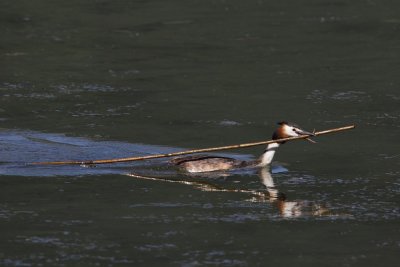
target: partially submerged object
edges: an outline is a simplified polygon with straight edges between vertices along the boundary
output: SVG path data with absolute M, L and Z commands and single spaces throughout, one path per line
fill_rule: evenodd
M 263 145 L 268 145 L 267 152 L 269 146 L 269 153 L 263 154 L 260 164 L 263 164 L 273 159 L 269 157 L 274 156 L 275 150 L 279 145 L 289 141 L 304 139 L 311 141 L 310 136 L 317 136 L 356 128 L 355 125 L 351 125 L 327 130 L 304 134 L 302 134 L 302 130 L 297 127 L 294 127 L 287 123 L 280 123 L 284 125 L 278 128 L 273 137 L 276 139 L 271 140 L 248 143 L 224 146 L 190 150 L 183 151 L 163 154 L 159 154 L 124 158 L 104 159 L 98 160 L 52 161 L 27 163 L 33 165 L 82 165 L 84 166 L 100 164 L 108 164 L 125 162 L 140 161 L 159 158 L 173 157 L 197 153 L 235 149 Z M 176 162 L 183 162 L 183 161 L 176 160 Z M 288 136 L 283 138 L 279 136 Z
M 188 172 L 193 173 L 217 171 L 221 171 L 249 167 L 265 167 L 271 163 L 275 154 L 276 150 L 281 144 L 285 143 L 285 141 L 279 141 L 268 144 L 262 155 L 257 160 L 251 161 L 243 161 L 227 157 L 212 156 L 204 155 L 192 156 L 176 158 L 171 160 L 173 164 Z M 291 137 L 308 136 L 310 137 L 315 135 L 315 134 L 304 130 L 295 124 L 289 123 L 284 121 L 278 123 L 279 127 L 273 132 L 272 140 L 277 140 Z M 312 142 L 312 139 L 306 138 Z

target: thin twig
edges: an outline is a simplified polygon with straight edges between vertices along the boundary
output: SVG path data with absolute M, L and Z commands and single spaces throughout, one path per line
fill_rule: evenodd
M 217 147 L 199 149 L 189 150 L 171 153 L 150 155 L 146 156 L 133 157 L 123 158 L 109 159 L 95 160 L 73 161 L 61 161 L 39 162 L 35 162 L 30 164 L 39 165 L 83 165 L 102 164 L 119 163 L 124 162 L 139 161 L 151 159 L 171 157 L 184 155 L 198 153 L 217 151 L 223 150 L 234 149 L 256 146 L 279 142 L 283 142 L 309 138 L 309 135 L 300 135 L 302 136 L 284 138 L 280 139 L 263 141 L 232 145 Z M 314 135 L 317 136 L 351 129 L 355 129 L 355 125 L 346 126 L 317 132 L 314 132 Z

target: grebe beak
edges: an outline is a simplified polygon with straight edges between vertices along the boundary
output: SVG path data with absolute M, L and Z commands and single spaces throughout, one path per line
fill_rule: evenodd
M 314 131 L 313 133 L 300 129 L 296 129 L 295 132 L 300 135 L 304 135 L 315 136 Z M 312 143 L 317 143 L 317 142 L 308 137 L 307 139 L 306 137 L 306 140 Z
M 316 136 L 315 135 L 315 134 L 301 129 L 297 128 L 294 130 L 297 134 L 302 135 Z

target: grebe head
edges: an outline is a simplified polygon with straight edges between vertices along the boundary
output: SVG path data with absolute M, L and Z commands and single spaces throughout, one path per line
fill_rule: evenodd
M 300 127 L 294 124 L 282 121 L 278 123 L 279 127 L 274 131 L 272 139 L 275 140 L 283 138 L 294 137 L 305 135 L 314 136 L 314 134 L 301 129 Z M 276 142 L 268 144 L 267 148 L 266 149 L 260 158 L 258 166 L 263 167 L 268 165 L 271 163 L 274 156 L 276 150 L 280 145 L 285 143 L 284 141 L 282 142 Z M 309 139 L 312 143 L 313 141 Z
M 277 128 L 273 134 L 272 139 L 274 140 L 284 138 L 302 136 L 300 135 L 305 135 L 314 136 L 314 133 L 309 132 L 302 129 L 297 125 L 295 124 L 284 121 L 280 122 L 278 122 L 279 127 Z M 286 142 L 280 142 L 282 144 Z

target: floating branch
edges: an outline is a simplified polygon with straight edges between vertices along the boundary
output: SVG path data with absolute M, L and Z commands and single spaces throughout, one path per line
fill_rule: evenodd
M 95 160 L 73 161 L 61 161 L 39 162 L 35 162 L 30 164 L 39 165 L 81 165 L 104 164 L 117 163 L 126 162 L 147 160 L 151 159 L 171 157 L 184 155 L 197 153 L 210 152 L 224 150 L 235 149 L 256 146 L 262 145 L 266 145 L 271 143 L 291 141 L 295 140 L 304 139 L 308 139 L 311 135 L 300 135 L 302 136 L 284 138 L 280 139 L 263 141 L 248 143 L 216 147 L 199 149 L 189 150 L 171 153 L 150 155 L 146 156 L 133 157 L 123 158 L 109 159 Z M 347 126 L 315 132 L 314 133 L 315 136 L 338 132 L 346 130 L 354 129 L 356 125 Z

